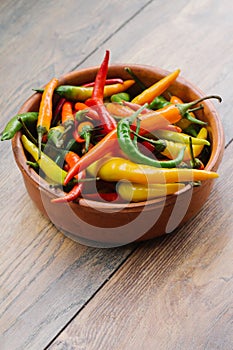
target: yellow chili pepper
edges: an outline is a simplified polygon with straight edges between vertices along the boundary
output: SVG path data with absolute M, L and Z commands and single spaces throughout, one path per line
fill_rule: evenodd
M 161 139 L 170 140 L 170 141 L 179 142 L 185 144 L 189 144 L 190 136 L 184 133 L 172 132 L 174 131 L 166 130 L 157 130 L 153 132 L 155 136 Z M 210 144 L 208 140 L 200 138 L 192 137 L 192 144 L 195 145 L 205 145 L 210 146 Z
M 134 99 L 130 102 L 135 103 L 142 105 L 146 103 L 150 103 L 154 98 L 160 95 L 175 81 L 178 76 L 180 72 L 180 69 L 178 69 L 173 72 L 169 74 L 152 85 L 145 90 L 134 98 Z
M 161 153 L 165 156 L 170 159 L 176 158 L 180 151 L 183 146 L 183 144 L 181 143 L 170 141 L 166 141 L 166 148 Z M 194 146 L 193 144 L 193 149 L 194 157 L 196 158 L 202 152 L 204 145 L 199 145 L 195 144 Z M 199 132 L 197 136 L 197 139 L 201 139 L 206 140 L 207 138 L 208 132 L 206 128 L 204 126 Z M 186 145 L 186 149 L 185 151 L 183 160 L 185 161 L 190 159 L 191 157 L 190 150 L 190 146 L 188 145 Z
M 100 168 L 97 175 L 102 179 L 106 181 L 111 181 L 115 182 L 125 180 L 135 183 L 143 184 L 162 183 L 184 182 L 191 181 L 200 181 L 217 178 L 219 175 L 215 172 L 208 171 L 204 170 L 181 168 L 156 168 L 152 166 L 144 165 L 135 163 L 126 159 L 118 157 L 113 157 L 105 162 Z
M 117 189 L 118 194 L 125 200 L 131 202 L 139 202 L 148 200 L 153 198 L 162 197 L 164 196 L 173 194 L 181 189 L 185 188 L 185 184 L 179 183 L 156 184 L 146 185 L 126 182 L 122 182 L 118 184 Z
M 25 135 L 22 135 L 21 140 L 24 147 L 32 156 L 38 164 L 41 169 L 45 174 L 48 178 L 49 178 L 54 182 L 62 185 L 67 174 L 68 173 L 61 168 L 49 157 L 44 153 L 42 151 L 39 159 L 38 152 L 38 147 L 29 140 L 28 139 Z

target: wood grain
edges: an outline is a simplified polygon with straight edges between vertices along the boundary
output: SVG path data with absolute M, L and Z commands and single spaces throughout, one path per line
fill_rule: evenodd
M 43 85 L 54 75 L 59 76 L 70 70 L 99 64 L 107 48 L 111 50 L 111 63 L 141 63 L 158 66 L 170 70 L 180 68 L 183 76 L 197 85 L 207 94 L 214 93 L 222 96 L 223 103 L 216 106 L 222 118 L 228 147 L 221 169 L 221 176 L 205 208 L 194 220 L 174 234 L 152 242 L 109 250 L 93 249 L 76 244 L 63 236 L 52 224 L 35 209 L 25 190 L 20 173 L 15 164 L 9 142 L 0 142 L 1 163 L 0 220 L 0 350 L 26 349 L 41 350 L 60 335 L 50 348 L 60 349 L 143 349 L 146 343 L 148 349 L 194 349 L 232 349 L 232 313 L 230 309 L 232 298 L 232 184 L 229 177 L 232 167 L 232 102 L 233 60 L 233 2 L 228 0 L 180 1 L 144 0 L 121 1 L 112 0 L 64 1 L 7 0 L 0 2 L 0 77 L 1 101 L 0 131 L 31 93 L 31 88 Z M 138 245 L 138 250 L 132 255 Z M 65 331 L 59 334 L 69 324 Z
M 164 349 L 168 350 L 179 349 L 218 349 L 231 350 L 233 341 L 232 324 L 232 292 L 233 288 L 232 267 L 232 256 L 233 242 L 232 229 L 233 209 L 232 194 L 233 186 L 228 174 L 233 165 L 233 144 L 228 147 L 220 172 L 221 178 L 217 183 L 211 196 L 202 211 L 191 221 L 177 232 L 160 239 L 142 244 L 128 259 L 125 263 L 66 328 L 48 349 L 125 349 L 129 350 L 134 349 Z

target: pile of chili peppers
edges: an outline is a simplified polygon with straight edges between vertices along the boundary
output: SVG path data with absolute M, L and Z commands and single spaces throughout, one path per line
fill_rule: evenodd
M 9 140 L 22 128 L 21 140 L 27 155 L 28 166 L 32 167 L 53 186 L 61 186 L 63 195 L 52 200 L 55 203 L 75 201 L 82 197 L 93 200 L 113 201 L 118 204 L 125 201 L 138 202 L 175 193 L 189 183 L 200 185 L 202 181 L 218 177 L 217 173 L 205 170 L 205 165 L 209 158 L 211 146 L 208 136 L 208 124 L 195 115 L 196 110 L 204 114 L 202 101 L 211 98 L 217 98 L 221 103 L 221 98 L 215 95 L 184 103 L 180 98 L 169 93 L 169 89 L 180 73 L 179 68 L 147 88 L 129 67 L 124 67 L 129 76 L 127 81 L 118 77 L 108 78 L 109 56 L 111 52 L 107 51 L 94 81 L 81 86 L 59 85 L 57 79 L 53 78 L 44 89 L 35 89 L 42 94 L 39 112 L 30 112 L 17 115 L 8 122 L 1 136 L 1 140 Z M 132 85 L 137 85 L 138 95 L 132 95 Z

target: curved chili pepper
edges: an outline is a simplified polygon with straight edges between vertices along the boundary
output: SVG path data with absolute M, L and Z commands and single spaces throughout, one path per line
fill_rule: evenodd
M 182 133 L 179 133 L 166 130 L 156 130 L 154 133 L 154 135 L 160 139 L 170 140 L 171 141 L 183 143 L 188 144 L 190 143 L 190 136 L 186 134 Z M 192 137 L 192 144 L 197 145 L 205 145 L 210 146 L 210 142 L 209 141 L 205 139 Z
M 180 72 L 180 69 L 178 69 L 173 72 L 169 74 L 152 85 L 145 90 L 140 94 L 133 99 L 132 102 L 135 103 L 142 105 L 145 103 L 150 103 L 155 97 L 160 95 L 175 81 L 178 76 Z
M 42 99 L 41 99 L 38 117 L 37 123 L 38 143 L 39 159 L 41 152 L 41 148 L 42 136 L 48 132 L 50 128 L 52 119 L 52 100 L 54 91 L 58 85 L 58 79 L 54 78 L 50 80 L 50 81 L 46 86 L 42 95 Z
M 144 201 L 155 198 L 173 194 L 182 189 L 185 187 L 185 184 L 181 183 L 154 184 L 147 185 L 128 182 L 120 182 L 117 187 L 117 192 L 119 193 L 120 197 L 129 202 L 139 202 Z
M 204 168 L 204 164 L 200 161 L 202 160 L 200 160 L 194 156 L 194 154 L 192 142 L 192 137 L 190 137 L 189 140 L 189 146 L 191 158 L 190 160 L 190 164 L 192 168 L 197 169 L 203 170 Z
M 55 93 L 62 97 L 66 98 L 68 100 L 75 102 L 79 101 L 83 102 L 87 100 L 87 99 L 92 97 L 93 87 L 88 87 L 69 85 L 60 85 L 57 89 L 56 87 Z M 105 85 L 104 88 L 104 97 L 109 97 L 114 94 L 122 92 L 127 90 L 136 82 L 133 80 L 126 80 L 122 83 L 118 83 L 110 85 Z M 35 91 L 39 93 L 43 93 L 44 89 L 33 89 L 33 91 Z
M 97 176 L 106 181 L 110 181 L 117 182 L 123 179 L 130 182 L 142 184 L 163 183 L 185 182 L 196 181 L 202 181 L 217 178 L 219 175 L 215 172 L 203 170 L 182 168 L 174 168 L 170 169 L 162 168 L 158 168 L 151 166 L 139 164 L 133 162 L 129 160 L 118 157 L 112 157 L 103 163 L 98 170 Z
M 10 120 L 6 125 L 2 133 L 1 137 L 1 141 L 8 140 L 12 138 L 13 138 L 17 131 L 19 131 L 22 127 L 22 123 L 20 122 L 20 118 L 28 127 L 38 121 L 38 112 L 28 112 L 26 113 L 18 114 L 16 115 L 12 118 Z
M 188 111 L 183 115 L 182 119 L 178 122 L 178 126 L 179 126 L 183 129 L 185 129 L 192 123 L 199 125 L 206 125 L 207 123 L 196 118 L 195 117 L 194 113 Z M 183 102 L 180 98 L 174 95 L 170 97 L 170 103 L 175 104 L 182 104 Z
M 81 170 L 79 169 L 84 169 L 88 167 L 91 164 L 100 158 L 106 155 L 106 154 L 110 149 L 115 148 L 118 143 L 117 140 L 117 133 L 116 129 L 114 129 L 104 137 L 85 154 L 81 157 L 79 161 L 70 169 L 64 182 L 66 184 L 68 184 L 71 179 Z
M 222 100 L 220 96 L 212 95 L 211 95 L 193 101 L 188 103 L 176 104 L 170 104 L 162 108 L 155 111 L 152 111 L 145 114 L 140 117 L 141 123 L 141 128 L 152 131 L 153 122 L 156 122 L 157 119 L 160 118 L 162 124 L 162 120 L 167 121 L 168 121 L 172 124 L 177 123 L 184 116 L 187 111 L 191 109 L 194 105 L 205 100 L 213 98 L 218 99 L 219 102 L 223 101 Z M 163 127 L 160 128 L 163 129 Z
M 67 101 L 66 100 L 65 98 L 59 98 L 59 100 L 56 105 L 53 115 L 52 123 L 51 124 L 52 126 L 56 126 L 60 118 L 60 116 L 63 104 Z
M 123 119 L 118 123 L 117 128 L 117 132 L 119 145 L 122 150 L 128 157 L 132 161 L 138 163 L 157 167 L 170 168 L 175 167 L 181 163 L 184 155 L 185 147 L 183 147 L 178 155 L 175 159 L 163 161 L 159 161 L 151 158 L 140 152 L 138 148 L 135 144 L 131 137 L 131 131 L 130 126 L 135 118 L 134 114 L 133 117 Z
M 55 198 L 51 200 L 51 202 L 56 203 L 61 203 L 73 201 L 77 199 L 81 194 L 84 184 L 84 182 L 80 182 L 80 183 L 75 184 L 71 190 L 63 197 Z M 68 163 L 69 167 L 71 167 L 75 164 L 76 164 L 79 159 L 80 159 L 78 155 L 74 152 L 71 151 L 67 153 L 65 157 L 65 161 Z M 77 180 L 84 179 L 86 175 L 85 171 L 83 171 L 79 173 L 77 177 Z
M 107 110 L 105 106 L 103 101 L 104 95 L 104 90 L 106 78 L 108 70 L 108 66 L 109 58 L 110 53 L 109 50 L 106 50 L 105 56 L 103 61 L 97 73 L 93 90 L 91 98 L 86 100 L 85 103 L 92 108 L 95 107 L 94 109 L 98 114 L 100 118 L 101 125 L 103 128 L 104 133 L 108 133 L 114 129 L 115 129 L 116 125 L 116 121 L 115 120 L 110 114 Z
M 61 168 L 49 157 L 43 152 L 41 152 L 41 155 L 39 159 L 38 154 L 39 154 L 38 150 L 38 147 L 29 140 L 27 138 L 25 135 L 22 135 L 21 138 L 22 143 L 24 147 L 32 156 L 46 175 L 54 182 L 62 185 L 67 174 L 68 173 Z

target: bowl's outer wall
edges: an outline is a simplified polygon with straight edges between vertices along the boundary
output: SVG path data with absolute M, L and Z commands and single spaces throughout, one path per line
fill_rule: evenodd
M 187 190 L 175 195 L 166 198 L 166 203 L 157 199 L 138 204 L 131 203 L 125 209 L 112 213 L 111 210 L 117 206 L 110 203 L 99 204 L 94 202 L 82 200 L 78 203 L 52 204 L 51 199 L 60 195 L 59 190 L 51 189 L 47 183 L 32 169 L 26 163 L 26 157 L 20 139 L 21 134 L 19 131 L 12 140 L 13 153 L 17 164 L 22 173 L 25 185 L 29 195 L 40 211 L 44 214 L 61 230 L 73 239 L 79 241 L 85 240 L 105 243 L 111 245 L 119 245 L 129 243 L 135 240 L 144 240 L 151 239 L 172 231 L 192 218 L 201 209 L 208 197 L 214 184 L 213 180 L 204 181 L 200 187 L 187 187 Z M 212 102 L 207 100 L 204 104 L 205 108 L 205 114 L 199 116 L 207 121 L 209 126 L 212 144 L 211 157 L 205 169 L 216 171 L 222 159 L 224 148 L 224 136 L 221 121 Z M 162 69 L 148 66 L 132 65 L 126 65 L 109 66 L 109 77 L 121 77 L 126 80 L 130 78 L 123 68 L 128 66 L 149 86 L 169 73 Z M 184 101 L 190 101 L 204 96 L 203 92 L 184 79 L 179 77 L 169 90 L 173 94 L 179 96 Z M 98 67 L 93 67 L 69 73 L 59 79 L 59 84 L 79 85 L 94 80 Z M 36 93 L 24 103 L 19 112 L 38 111 L 41 95 Z M 177 200 L 181 203 L 189 201 L 184 198 L 190 198 L 190 204 L 184 208 L 180 204 L 180 213 L 170 229 L 167 226 Z M 139 231 L 135 238 L 132 233 L 134 219 L 139 217 L 143 209 L 143 214 L 137 225 Z M 153 218 L 159 218 L 149 227 L 145 224 Z M 117 235 L 114 228 L 122 228 Z M 127 229 L 123 230 L 125 224 Z

